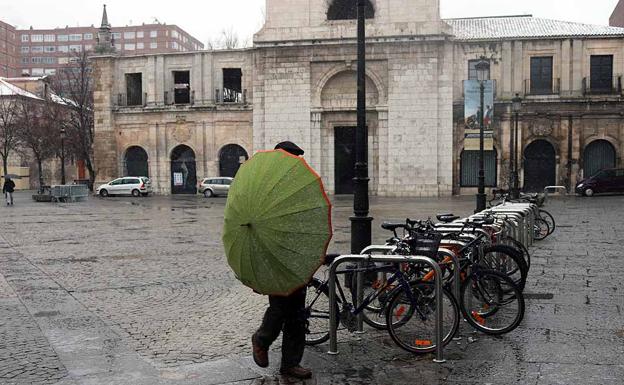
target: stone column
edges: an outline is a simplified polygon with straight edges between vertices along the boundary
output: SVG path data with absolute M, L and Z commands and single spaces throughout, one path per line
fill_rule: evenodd
M 115 58 L 111 56 L 94 58 L 93 62 L 94 92 L 94 136 L 93 161 L 96 174 L 95 186 L 97 186 L 118 177 L 118 162 L 119 156 L 117 152 L 117 142 L 115 133 L 113 107 L 113 85 L 115 80 L 114 67 Z

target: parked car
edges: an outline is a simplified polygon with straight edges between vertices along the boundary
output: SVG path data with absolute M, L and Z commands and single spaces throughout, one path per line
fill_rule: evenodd
M 624 192 L 624 169 L 607 169 L 599 172 L 590 177 L 579 182 L 576 187 L 576 193 L 579 194 L 590 197 L 599 193 L 611 193 Z
M 131 195 L 136 197 L 149 195 L 153 192 L 150 179 L 146 177 L 122 177 L 102 185 L 97 188 L 96 193 L 102 197 L 117 195 Z
M 219 196 L 219 195 L 226 196 L 228 194 L 233 178 L 229 177 L 216 177 L 212 178 L 205 178 L 200 182 L 198 190 L 201 193 L 206 197 Z

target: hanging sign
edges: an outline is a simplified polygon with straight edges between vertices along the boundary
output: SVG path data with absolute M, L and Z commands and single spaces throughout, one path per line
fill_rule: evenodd
M 480 144 L 480 112 L 481 108 L 480 93 L 480 84 L 478 80 L 464 80 L 464 98 L 465 102 L 464 111 L 465 133 L 464 146 L 464 150 L 479 150 Z M 494 83 L 492 80 L 484 81 L 484 101 L 483 105 L 484 109 L 484 151 L 491 151 L 494 149 L 493 136 L 494 96 Z

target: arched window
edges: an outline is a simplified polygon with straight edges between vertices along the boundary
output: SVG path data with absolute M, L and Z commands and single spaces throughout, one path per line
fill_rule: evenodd
M 460 187 L 478 187 L 479 162 L 479 151 L 469 150 L 463 150 L 461 154 L 460 167 Z M 497 187 L 497 153 L 495 149 L 492 151 L 484 151 L 484 165 L 485 187 Z
M 327 20 L 352 20 L 357 19 L 357 0 L 331 0 L 331 3 L 328 9 L 327 14 Z M 374 8 L 370 0 L 366 0 L 365 11 L 365 18 L 370 19 L 374 18 Z

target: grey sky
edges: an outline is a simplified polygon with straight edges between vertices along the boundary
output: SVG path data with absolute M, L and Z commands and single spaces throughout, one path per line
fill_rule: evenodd
M 115 26 L 153 22 L 155 18 L 162 22 L 179 25 L 204 43 L 217 35 L 224 29 L 234 29 L 243 40 L 250 39 L 252 34 L 260 28 L 265 0 L 129 0 L 0 0 L 0 19 L 21 28 L 27 28 L 32 25 L 36 28 L 47 28 L 95 24 L 99 25 L 101 18 L 101 5 L 107 3 L 109 21 Z M 526 14 L 547 18 L 595 24 L 608 24 L 608 18 L 619 0 L 440 0 L 442 18 Z

